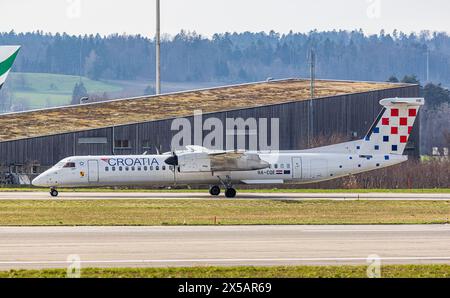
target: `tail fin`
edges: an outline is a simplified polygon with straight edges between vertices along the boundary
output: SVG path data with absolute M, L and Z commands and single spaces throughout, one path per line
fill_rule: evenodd
M 391 154 L 402 155 L 407 144 L 420 107 L 424 105 L 425 101 L 423 98 L 393 98 L 381 100 L 380 103 L 384 108 L 361 144 L 360 151 L 366 154 Z
M 20 46 L 0 46 L 0 89 L 1 89 L 6 80 L 7 77 L 15 60 L 20 49 Z

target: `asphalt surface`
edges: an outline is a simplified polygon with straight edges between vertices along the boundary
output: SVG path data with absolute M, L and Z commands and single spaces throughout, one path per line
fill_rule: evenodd
M 381 259 L 381 264 L 417 264 L 440 263 L 450 264 L 450 225 L 411 225 L 383 226 L 250 226 L 228 227 L 0 227 L 0 270 L 29 268 L 65 268 L 71 263 L 66 260 L 77 260 L 69 255 L 79 255 L 81 267 L 151 267 L 215 265 L 225 266 L 238 265 L 328 265 L 355 264 L 367 265 L 372 255 L 378 255 Z
M 123 200 L 132 199 L 196 199 L 203 200 L 207 199 L 216 200 L 224 197 L 223 194 L 218 197 L 211 197 L 206 189 L 204 192 L 110 192 L 68 192 L 60 191 L 58 198 L 52 198 L 48 192 L 0 192 L 0 200 L 95 200 L 101 200 L 118 199 Z M 347 200 L 376 200 L 380 201 L 391 200 L 431 200 L 450 201 L 450 193 L 434 194 L 408 193 L 366 193 L 362 194 L 354 193 L 258 193 L 250 193 L 238 192 L 237 199 L 242 199 L 285 200 L 334 200 L 338 201 Z

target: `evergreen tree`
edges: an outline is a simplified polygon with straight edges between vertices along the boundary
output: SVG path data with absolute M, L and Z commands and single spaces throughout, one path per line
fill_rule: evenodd
M 399 81 L 397 77 L 393 75 L 393 76 L 390 77 L 387 82 L 394 83 L 399 83 Z
M 426 98 L 427 102 L 427 105 L 433 108 L 439 107 L 441 105 L 445 103 L 446 103 L 450 104 L 450 91 L 447 89 L 443 88 L 441 84 L 436 85 L 431 83 L 428 83 L 422 90 L 422 96 Z
M 402 78 L 402 83 L 413 84 L 420 84 L 420 81 L 418 80 L 416 75 L 405 75 L 403 79 Z
M 85 97 L 88 97 L 88 93 L 82 81 L 79 81 L 81 82 L 75 84 L 72 95 L 71 105 L 76 105 L 80 104 L 80 100 Z

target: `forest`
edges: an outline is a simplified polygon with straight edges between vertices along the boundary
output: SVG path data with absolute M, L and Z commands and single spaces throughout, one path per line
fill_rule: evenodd
M 414 74 L 422 82 L 431 81 L 441 83 L 445 86 L 450 86 L 450 37 L 445 33 L 431 32 L 425 31 L 418 34 L 406 34 L 396 31 L 389 33 L 382 31 L 376 35 L 367 35 L 360 31 L 336 31 L 280 34 L 272 31 L 256 33 L 249 32 L 216 34 L 210 38 L 204 37 L 194 32 L 182 31 L 174 36 L 164 36 L 162 44 L 162 81 L 173 82 L 243 82 L 263 80 L 268 78 L 303 77 L 309 76 L 308 58 L 311 48 L 316 52 L 317 78 L 329 79 L 370 80 L 380 81 L 392 76 L 401 77 Z M 127 80 L 154 79 L 155 49 L 154 41 L 139 35 L 132 36 L 115 34 L 108 36 L 93 35 L 75 36 L 64 34 L 50 34 L 39 31 L 26 33 L 0 33 L 0 44 L 22 44 L 22 50 L 16 62 L 15 72 L 51 73 L 86 76 L 91 79 Z
M 316 58 L 316 76 L 320 79 L 331 79 L 403 82 L 422 84 L 421 93 L 427 100 L 427 105 L 421 114 L 422 124 L 421 152 L 432 154 L 432 147 L 450 148 L 450 93 L 446 87 L 450 86 L 450 37 L 445 33 L 423 31 L 418 34 L 406 34 L 396 31 L 389 33 L 382 31 L 376 35 L 367 35 L 360 31 L 339 31 L 280 34 L 272 31 L 256 33 L 249 32 L 216 34 L 209 39 L 194 32 L 182 31 L 174 36 L 164 36 L 162 44 L 162 78 L 164 82 L 204 82 L 237 83 L 264 80 L 268 78 L 309 77 L 309 53 L 313 48 Z M 95 82 L 109 80 L 125 81 L 154 80 L 155 58 L 155 45 L 153 40 L 137 35 L 133 36 L 116 34 L 108 36 L 93 35 L 85 36 L 72 36 L 65 34 L 50 34 L 39 31 L 26 33 L 0 33 L 0 45 L 23 45 L 13 70 L 19 73 L 59 74 L 85 77 Z M 100 96 L 82 84 L 74 84 L 71 104 L 79 104 L 81 98 L 88 96 L 101 100 L 108 99 L 106 93 Z M 6 86 L 0 95 L 3 111 L 31 109 L 26 104 L 12 108 L 8 94 L 10 87 Z M 143 93 L 154 94 L 153 86 L 148 86 Z M 15 83 L 21 83 L 22 74 Z M 100 90 L 107 85 L 99 85 Z

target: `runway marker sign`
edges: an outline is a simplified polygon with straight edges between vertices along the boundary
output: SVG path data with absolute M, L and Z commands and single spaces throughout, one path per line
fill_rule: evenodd
M 68 261 L 69 265 L 67 269 L 66 277 L 69 278 L 80 278 L 81 276 L 81 259 L 79 255 L 69 255 L 67 258 L 67 263 Z

